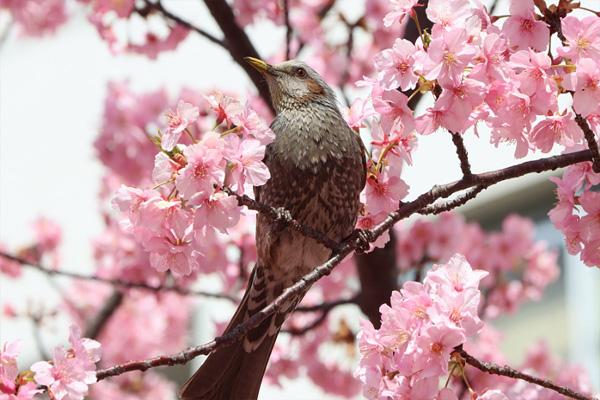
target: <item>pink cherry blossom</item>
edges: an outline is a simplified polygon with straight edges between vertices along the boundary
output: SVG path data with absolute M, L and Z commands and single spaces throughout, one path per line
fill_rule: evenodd
M 440 325 L 442 326 L 433 325 L 426 328 L 416 340 L 416 344 L 421 351 L 415 358 L 415 365 L 419 370 L 419 376 L 422 378 L 434 377 L 447 373 L 447 368 L 451 353 L 454 348 L 465 341 L 465 335 L 458 329 L 448 326 Z
M 368 209 L 370 213 L 377 214 L 381 212 L 388 212 L 396 210 L 399 206 L 399 202 L 408 192 L 408 187 L 404 181 L 397 176 L 387 176 L 387 174 L 381 174 L 377 177 L 370 177 L 367 181 L 367 185 L 365 191 L 365 197 Z
M 161 136 L 161 145 L 164 150 L 171 151 L 176 145 L 184 130 L 198 119 L 199 115 L 199 109 L 191 104 L 180 100 L 177 106 L 176 110 L 171 110 L 167 111 L 166 116 L 168 124 L 166 132 Z
M 68 351 L 61 347 L 57 347 L 54 353 L 54 357 L 51 363 L 45 361 L 37 362 L 32 365 L 31 369 L 35 374 L 34 378 L 37 383 L 48 387 L 48 390 L 55 399 L 60 400 L 82 400 L 88 392 L 88 385 L 92 384 L 96 382 L 95 364 L 100 360 L 100 344 L 93 340 L 80 337 L 80 332 L 78 328 L 73 325 L 69 339 L 71 347 Z
M 506 58 L 505 56 L 507 48 L 506 39 L 501 35 L 494 33 L 489 33 L 485 38 L 481 47 L 481 51 L 475 60 L 477 64 L 473 69 L 469 76 L 482 82 L 498 80 L 503 81 L 508 80 L 508 73 L 505 62 Z
M 384 50 L 376 56 L 374 60 L 376 68 L 379 72 L 378 77 L 382 87 L 387 90 L 394 90 L 398 88 L 405 90 L 414 88 L 418 78 L 413 70 L 414 56 L 416 49 L 412 43 L 405 39 L 397 39 L 392 48 Z
M 531 97 L 531 103 L 533 110 L 540 114 L 545 114 L 549 111 L 557 112 L 556 100 L 557 86 L 551 75 L 551 61 L 547 54 L 543 52 L 536 53 L 532 49 L 515 52 L 510 58 L 510 62 L 517 73 L 517 78 L 520 83 L 519 91 Z
M 37 245 L 40 246 L 40 250 L 44 252 L 51 252 L 56 250 L 61 241 L 62 235 L 62 229 L 56 222 L 44 217 L 40 217 L 34 221 L 33 225 L 34 233 L 35 231 Z
M 229 178 L 225 179 L 228 186 L 237 187 L 238 193 L 243 193 L 245 185 L 260 186 L 266 183 L 270 177 L 269 170 L 263 162 L 266 147 L 259 140 L 253 139 L 240 140 L 237 136 L 233 135 L 229 138 L 226 152 L 229 163 Z
M 165 183 L 170 181 L 174 181 L 179 170 L 182 166 L 173 160 L 173 159 L 163 152 L 156 153 L 154 168 L 152 172 L 152 181 L 157 185 Z
M 510 16 L 505 22 L 503 26 L 502 31 L 510 41 L 510 45 L 519 49 L 524 49 L 531 48 L 536 51 L 542 51 L 548 47 L 549 37 L 550 32 L 548 27 L 544 22 L 535 20 L 534 6 L 533 0 L 511 0 L 510 9 Z
M 580 142 L 583 138 L 581 130 L 574 120 L 574 116 L 570 113 L 563 115 L 550 116 L 536 124 L 531 131 L 530 138 L 531 142 L 539 149 L 543 152 L 549 152 L 556 142 L 564 146 L 570 147 Z
M 19 277 L 21 274 L 21 266 L 19 263 L 10 260 L 4 257 L 0 257 L 0 273 L 4 274 L 10 277 L 15 278 Z M 4 244 L 0 243 L 0 251 L 7 252 L 7 248 Z
M 411 133 L 415 128 L 414 117 L 412 112 L 408 106 L 408 97 L 402 93 L 396 90 L 388 90 L 384 91 L 373 91 L 372 95 L 373 99 L 373 105 L 376 112 L 380 114 L 381 118 L 381 125 L 385 134 L 389 132 L 395 124 L 398 128 L 401 126 L 406 134 Z
M 427 17 L 439 27 L 443 27 L 460 26 L 469 14 L 469 0 L 430 0 L 426 9 Z
M 591 114 L 596 114 L 600 113 L 600 69 L 597 63 L 591 59 L 587 58 L 581 58 L 577 64 L 575 93 L 573 96 L 573 107 L 575 111 L 585 117 Z
M 567 46 L 558 46 L 557 51 L 562 57 L 569 58 L 576 62 L 583 58 L 590 58 L 596 61 L 600 61 L 600 18 L 597 16 L 587 16 L 583 18 L 578 18 L 572 15 L 566 15 L 561 21 L 562 32 L 567 41 Z
M 476 51 L 474 47 L 466 43 L 466 33 L 464 29 L 460 28 L 452 28 L 448 30 L 437 30 L 432 36 L 431 42 L 427 50 L 427 54 L 429 58 L 429 65 L 425 66 L 426 78 L 430 80 L 437 79 L 442 86 L 459 84 L 465 68 L 475 55 Z
M 383 20 L 386 27 L 388 27 L 397 22 L 399 23 L 403 22 L 404 18 L 407 14 L 412 15 L 414 6 L 418 6 L 419 0 L 390 0 L 391 7 L 391 11 L 385 15 Z
M 222 145 L 219 144 L 215 147 L 210 146 L 203 140 L 202 142 L 186 147 L 183 152 L 188 165 L 181 169 L 179 174 L 176 179 L 176 186 L 184 199 L 189 199 L 195 196 L 207 199 L 213 191 L 213 185 L 218 184 L 223 184 L 223 180 L 225 176 L 225 160 L 222 153 Z
M 351 106 L 342 110 L 343 115 L 349 127 L 356 131 L 361 130 L 359 129 L 365 127 L 364 121 L 366 120 L 375 114 L 371 103 L 362 99 L 358 98 L 353 101 Z
M 259 116 L 257 112 L 251 108 L 247 103 L 244 107 L 237 112 L 229 116 L 232 122 L 238 127 L 244 138 L 253 138 L 258 140 L 262 145 L 266 145 L 270 143 L 274 140 L 275 136 L 273 132 L 263 119 Z
M 0 9 L 4 8 L 8 9 L 20 29 L 22 34 L 30 36 L 40 36 L 55 32 L 59 26 L 63 25 L 67 21 L 68 17 L 64 0 L 32 0 L 14 1 L 6 0 L 0 3 Z
M 216 121 L 218 125 L 225 121 L 227 126 L 230 127 L 233 123 L 233 119 L 242 111 L 243 107 L 240 102 L 229 96 L 227 96 L 221 92 L 217 91 L 212 94 L 205 97 L 212 110 L 216 115 Z
M 195 229 L 198 230 L 205 226 L 213 227 L 227 234 L 228 228 L 231 228 L 237 224 L 240 216 L 240 210 L 238 207 L 237 199 L 222 192 L 214 193 L 209 199 L 204 200 L 200 205 L 195 214 L 194 225 Z
M 499 390 L 493 389 L 495 390 L 487 390 L 483 393 L 482 394 L 477 396 L 477 400 L 509 400 L 509 398 L 503 393 Z

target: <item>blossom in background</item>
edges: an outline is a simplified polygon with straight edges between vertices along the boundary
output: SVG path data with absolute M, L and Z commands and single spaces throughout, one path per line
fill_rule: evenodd
M 53 33 L 62 25 L 67 21 L 68 17 L 64 0 L 0 0 L 0 9 L 4 9 L 8 10 L 20 29 L 21 34 L 29 36 L 40 36 Z

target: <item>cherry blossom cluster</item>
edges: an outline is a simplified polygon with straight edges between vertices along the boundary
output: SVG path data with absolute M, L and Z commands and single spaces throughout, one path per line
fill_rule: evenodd
M 66 349 L 59 345 L 54 351 L 53 360 L 36 362 L 27 370 L 19 372 L 17 360 L 21 347 L 21 342 L 17 341 L 5 343 L 0 350 L 0 398 L 8 400 L 31 400 L 38 394 L 46 392 L 51 399 L 62 400 L 83 400 L 88 392 L 88 386 L 96 382 L 96 364 L 100 359 L 101 355 L 100 342 L 82 337 L 79 328 L 72 326 L 70 330 L 69 341 L 70 347 Z
M 439 390 L 440 379 L 450 373 L 448 367 L 454 348 L 465 343 L 468 337 L 477 334 L 483 324 L 477 315 L 481 296 L 478 283 L 489 273 L 473 269 L 462 255 L 455 255 L 445 264 L 434 265 L 422 282 L 406 282 L 400 291 L 392 293 L 391 306 L 381 305 L 381 328 L 375 329 L 369 321 L 364 321 L 358 337 L 361 359 L 356 373 L 363 384 L 363 394 L 370 399 L 385 398 L 408 399 L 450 399 L 448 393 Z
M 221 190 L 225 186 L 242 194 L 251 187 L 263 185 L 271 177 L 263 161 L 266 145 L 274 139 L 273 133 L 253 109 L 227 96 L 217 94 L 207 98 L 215 116 L 217 125 L 222 128 L 205 133 L 197 140 L 187 128 L 199 118 L 199 108 L 182 100 L 178 103 L 177 108 L 166 113 L 168 123 L 165 132 L 154 139 L 161 147 L 161 151 L 156 154 L 152 178 L 155 185 L 151 190 L 122 186 L 113 201 L 115 206 L 128 215 L 123 225 L 150 254 L 150 264 L 158 271 L 170 270 L 176 277 L 186 276 L 204 266 L 204 260 L 219 239 L 219 233 L 225 234 L 238 223 L 240 215 L 237 199 Z M 176 145 L 184 132 L 191 138 L 192 145 Z
M 599 113 L 597 82 L 599 77 L 600 17 L 592 15 L 582 17 L 570 15 L 560 19 L 560 27 L 553 30 L 536 15 L 533 0 L 510 2 L 510 15 L 505 18 L 491 17 L 480 3 L 468 1 L 434 1 L 430 1 L 425 14 L 434 23 L 431 33 L 423 32 L 415 43 L 398 38 L 391 47 L 380 51 L 374 58 L 375 75 L 358 82 L 372 91 L 366 100 L 357 99 L 348 112 L 348 122 L 355 129 L 368 125 L 372 136 L 372 161 L 365 194 L 367 207 L 359 223 L 359 227 L 369 227 L 383 219 L 385 212 L 393 210 L 407 193 L 407 187 L 399 176 L 403 165 L 412 163 L 411 154 L 417 143 L 417 134 L 428 135 L 442 128 L 454 134 L 464 134 L 472 129 L 477 134 L 477 123 L 489 126 L 492 144 L 509 143 L 515 145 L 515 158 L 522 158 L 532 151 L 548 152 L 557 146 L 567 151 L 585 144 L 583 132 L 574 119 L 577 112 L 597 131 L 595 122 Z M 417 19 L 415 8 L 420 6 L 416 0 L 406 1 L 391 1 L 392 11 L 384 16 L 385 25 L 393 26 L 410 18 Z M 434 103 L 418 116 L 409 109 L 408 102 L 412 96 L 429 92 L 434 94 Z M 551 49 L 557 53 L 548 52 L 550 33 L 561 41 Z
M 445 212 L 436 220 L 419 219 L 409 226 L 397 226 L 397 252 L 399 256 L 399 266 L 403 271 L 413 267 L 422 268 L 430 262 L 446 262 L 456 253 L 463 254 L 469 263 L 490 273 L 480 284 L 486 291 L 486 301 L 485 316 L 494 317 L 500 314 L 515 311 L 522 302 L 532 300 L 540 300 L 544 289 L 550 284 L 556 281 L 559 275 L 558 256 L 556 252 L 548 249 L 545 242 L 535 240 L 534 226 L 531 220 L 515 215 L 506 216 L 502 224 L 502 230 L 498 232 L 484 232 L 478 224 L 466 222 L 463 217 L 456 213 Z
M 68 17 L 65 5 L 65 0 L 0 0 L 0 10 L 7 10 L 18 27 L 21 35 L 30 36 L 40 36 L 55 32 L 57 28 L 65 23 Z
M 583 163 L 567 168 L 561 178 L 550 178 L 557 184 L 558 204 L 548 213 L 553 224 L 564 234 L 567 249 L 570 254 L 580 254 L 581 260 L 588 266 L 600 266 L 600 193 L 591 190 L 592 186 L 600 184 L 600 175 L 593 172 L 591 163 Z

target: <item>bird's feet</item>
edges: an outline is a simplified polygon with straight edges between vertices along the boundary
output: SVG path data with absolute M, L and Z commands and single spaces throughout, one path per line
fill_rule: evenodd
M 350 239 L 354 240 L 356 244 L 356 249 L 354 250 L 358 253 L 365 253 L 369 251 L 371 242 L 374 241 L 375 237 L 371 231 L 367 229 L 355 229 L 351 235 L 350 234 Z
M 274 222 L 278 227 L 283 228 L 293 220 L 293 217 L 291 213 L 286 209 L 282 207 L 278 207 L 274 209 L 276 214 L 274 221 Z

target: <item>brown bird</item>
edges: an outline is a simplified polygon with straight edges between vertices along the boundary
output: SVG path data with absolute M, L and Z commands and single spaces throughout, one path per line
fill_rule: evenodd
M 357 133 L 350 129 L 339 111 L 334 92 L 315 71 L 303 62 L 294 60 L 272 65 L 248 56 L 245 60 L 263 74 L 269 87 L 276 115 L 271 127 L 277 137 L 267 148 L 264 161 L 270 170 L 271 178 L 264 186 L 255 188 L 256 199 L 262 203 L 287 210 L 295 220 L 338 242 L 353 233 L 359 209 L 359 195 L 365 183 L 366 169 L 363 144 Z M 215 350 L 181 390 L 182 400 L 217 399 L 256 399 L 275 340 L 287 315 L 292 312 L 305 293 L 290 301 L 277 313 L 249 332 L 244 339 L 233 345 Z M 332 251 L 318 242 L 271 220 L 259 214 L 257 218 L 256 238 L 258 259 L 244 297 L 226 331 L 241 323 L 270 303 L 288 287 L 329 258 Z

